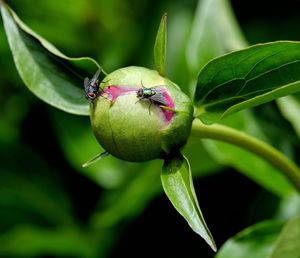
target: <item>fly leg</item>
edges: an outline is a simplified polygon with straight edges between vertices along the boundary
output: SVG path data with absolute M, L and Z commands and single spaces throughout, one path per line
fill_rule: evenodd
M 149 115 L 151 115 L 150 111 L 151 107 L 151 106 L 153 102 L 151 99 L 148 99 L 150 103 L 149 108 Z
M 135 104 L 142 100 L 143 99 L 145 99 L 145 97 L 140 97 L 135 103 Z

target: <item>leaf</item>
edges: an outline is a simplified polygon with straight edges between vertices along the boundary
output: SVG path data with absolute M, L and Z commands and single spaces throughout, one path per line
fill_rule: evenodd
M 41 160 L 41 156 L 33 152 L 28 146 L 20 144 L 15 147 L 11 147 L 5 146 L 5 151 L 1 149 L 0 162 L 1 162 L 0 185 L 0 227 L 13 225 L 20 220 L 24 223 L 39 223 L 43 221 L 50 225 L 70 226 L 77 225 L 71 213 L 71 206 L 70 201 L 66 194 L 64 189 L 61 184 L 61 178 L 58 177 L 59 172 L 49 169 L 46 163 Z
M 48 229 L 35 226 L 18 226 L 12 230 L 1 235 L 0 238 L 1 243 L 0 252 L 1 257 L 42 257 L 50 255 L 62 257 L 95 257 L 96 253 L 96 249 L 85 235 L 77 230 L 66 228 Z
M 47 103 L 55 107 L 67 112 L 80 115 L 89 115 L 89 106 L 88 102 L 85 98 L 83 87 L 83 79 L 88 75 L 92 75 L 89 71 L 93 73 L 99 68 L 104 72 L 102 68 L 98 65 L 96 61 L 88 57 L 74 58 L 67 57 L 58 50 L 51 44 L 25 25 L 11 9 L 5 3 L 0 3 L 1 12 L 8 41 L 14 60 L 17 69 L 21 77 L 28 89 L 34 93 L 38 97 Z
M 300 235 L 300 216 L 298 215 L 297 217 L 291 220 L 285 225 L 280 234 L 271 255 L 270 254 L 270 258 L 299 258 L 300 256 L 300 247 L 299 243 Z
M 127 169 L 130 170 L 134 169 L 135 163 L 131 163 L 125 166 L 123 161 L 109 156 L 102 160 L 82 169 L 82 164 L 85 162 L 97 153 L 105 151 L 98 143 L 95 138 L 89 125 L 90 122 L 88 117 L 76 116 L 62 112 L 58 112 L 54 109 L 51 113 L 52 117 L 52 122 L 56 135 L 58 138 L 65 158 L 73 168 L 83 175 L 88 177 L 103 188 L 114 188 L 119 186 L 128 175 Z
M 283 222 L 275 221 L 266 221 L 259 223 L 245 229 L 233 237 L 226 241 L 224 245 L 220 249 L 218 253 L 215 258 L 256 258 L 268 258 L 272 248 L 280 231 L 283 226 Z M 281 256 L 285 258 L 287 257 Z
M 175 208 L 186 220 L 192 229 L 203 238 L 212 249 L 216 252 L 216 245 L 210 232 L 206 224 L 199 206 L 194 188 L 192 179 L 191 170 L 187 159 L 179 153 L 169 155 L 165 161 L 162 169 L 161 178 L 163 189 Z
M 193 177 L 202 177 L 210 175 L 217 173 L 221 171 L 223 167 L 218 163 L 215 161 L 214 157 L 210 155 L 203 145 L 202 141 L 203 140 L 198 137 L 189 137 L 188 141 L 183 150 L 182 149 L 182 154 L 187 157 L 189 157 L 189 162 L 193 168 Z
M 246 47 L 247 43 L 243 36 L 228 0 L 202 0 L 198 1 L 198 5 L 196 10 L 186 53 L 189 69 L 191 74 L 194 79 L 204 65 L 213 58 L 231 51 L 237 50 Z
M 284 198 L 282 198 L 275 214 L 274 218 L 282 220 L 286 220 L 286 221 L 300 214 L 300 197 L 298 193 L 294 193 L 294 194 L 289 195 Z
M 162 162 L 158 160 L 154 160 L 143 164 L 135 164 L 135 167 L 129 166 L 125 163 L 121 170 L 123 173 L 132 176 L 127 176 L 126 180 L 123 180 L 122 185 L 113 189 L 105 191 L 101 196 L 100 204 L 100 209 L 94 213 L 91 222 L 93 227 L 100 230 L 110 228 L 115 231 L 117 225 L 127 223 L 142 213 L 148 203 L 161 192 L 161 188 L 157 172 Z M 125 171 L 126 165 L 128 167 Z
M 166 72 L 169 78 L 172 78 L 172 81 L 179 85 L 182 91 L 188 95 L 190 95 L 189 85 L 190 81 L 189 71 L 187 65 L 187 61 L 185 53 L 192 24 L 193 15 L 187 5 L 184 9 L 182 5 L 172 5 L 169 9 L 169 13 L 176 13 L 176 15 L 172 15 L 168 17 L 168 42 L 172 42 L 168 46 L 168 57 L 166 61 Z
M 156 40 L 154 46 L 154 59 L 157 71 L 158 71 L 160 75 L 165 76 L 166 53 L 167 37 L 167 27 L 166 29 L 167 21 L 167 13 L 164 13 L 162 17 L 156 37 Z
M 83 168 L 89 166 L 102 159 L 109 155 L 109 152 L 108 151 L 104 151 L 104 152 L 99 153 L 94 156 L 87 161 L 83 164 L 82 165 Z
M 228 115 L 247 108 L 253 107 L 289 94 L 295 93 L 300 90 L 300 43 L 289 41 L 279 41 L 275 42 L 255 45 L 245 49 L 228 54 L 213 60 L 204 67 L 199 74 L 198 79 L 194 102 L 196 106 L 196 110 L 195 115 L 199 117 L 205 124 L 211 124 Z
M 300 111 L 300 103 L 299 99 L 300 95 L 298 94 L 293 95 L 295 96 L 287 96 L 283 98 L 278 99 L 277 102 L 277 103 L 282 114 L 291 124 L 293 127 L 298 137 L 300 138 L 300 120 L 298 115 Z
M 269 191 L 281 197 L 290 195 L 295 192 L 295 189 L 283 175 L 269 163 L 260 157 L 248 151 L 234 145 L 218 141 L 205 139 L 203 142 L 204 146 L 213 158 L 221 164 L 235 168 L 236 170 L 245 175 Z M 222 123 L 230 128 L 233 128 L 248 133 L 248 134 L 264 141 L 268 142 L 268 138 L 262 132 L 258 123 L 250 110 L 245 110 L 245 111 L 237 113 L 223 120 Z

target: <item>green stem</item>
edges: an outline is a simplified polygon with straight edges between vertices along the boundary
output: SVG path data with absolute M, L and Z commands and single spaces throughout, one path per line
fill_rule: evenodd
M 254 153 L 263 158 L 281 171 L 300 193 L 300 170 L 295 163 L 290 160 L 282 153 L 273 147 L 262 141 L 256 138 L 245 133 L 232 128 L 217 124 L 211 125 L 205 125 L 198 119 L 194 119 L 192 127 L 192 136 L 217 140 L 233 144 Z

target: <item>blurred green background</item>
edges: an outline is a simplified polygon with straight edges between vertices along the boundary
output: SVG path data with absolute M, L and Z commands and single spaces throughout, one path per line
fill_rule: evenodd
M 1 24 L 0 29 L 0 192 L 0 257 L 136 257 L 164 255 L 170 257 L 214 257 L 213 253 L 201 238 L 193 232 L 175 210 L 162 192 L 159 176 L 162 160 L 139 164 L 125 162 L 109 157 L 88 168 L 82 169 L 81 164 L 99 152 L 100 148 L 92 134 L 88 117 L 74 116 L 52 108 L 38 99 L 26 89 L 17 72 Z M 185 46 L 189 35 L 198 1 L 194 0 L 153 1 L 147 0 L 88 0 L 66 1 L 48 0 L 39 1 L 27 0 L 6 1 L 26 24 L 53 44 L 65 54 L 72 57 L 89 56 L 94 58 L 109 72 L 128 65 L 136 65 L 154 68 L 152 49 L 161 14 L 168 11 L 168 76 L 180 85 L 188 84 L 188 75 L 185 69 Z M 227 239 L 246 227 L 273 214 L 280 201 L 279 197 L 236 171 L 232 166 L 223 165 L 208 152 L 200 140 L 191 139 L 184 151 L 190 159 L 194 177 L 195 187 L 202 210 L 218 246 L 222 245 Z M 263 1 L 243 1 L 233 0 L 232 4 L 235 15 L 249 44 L 278 40 L 299 40 L 300 2 L 296 0 L 286 1 L 284 5 L 279 1 L 272 1 L 272 9 Z M 290 125 L 279 113 L 273 102 L 255 109 L 252 114 L 268 132 L 269 140 L 292 157 L 298 152 L 298 140 Z M 289 135 L 286 140 L 277 137 L 283 131 Z M 275 127 L 280 118 L 280 128 Z

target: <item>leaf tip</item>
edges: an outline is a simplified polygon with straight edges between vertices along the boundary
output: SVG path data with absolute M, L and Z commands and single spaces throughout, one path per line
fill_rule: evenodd
M 217 247 L 215 242 L 212 242 L 210 245 L 210 246 L 214 252 L 217 252 Z
M 84 168 L 94 163 L 99 160 L 104 158 L 105 157 L 109 155 L 109 152 L 108 151 L 104 151 L 104 152 L 98 154 L 93 157 L 87 161 L 83 164 L 82 163 L 81 167 Z
M 161 76 L 165 76 L 166 53 L 167 35 L 167 12 L 164 12 L 161 18 L 158 30 L 156 36 L 154 47 L 154 59 L 157 70 Z
M 168 15 L 168 13 L 166 12 L 164 12 L 162 16 L 162 19 L 165 23 Z M 0 1 L 1 1 L 2 0 L 0 0 Z
M 167 24 L 167 19 L 168 15 L 167 12 L 164 12 L 161 18 L 160 27 L 161 25 L 162 29 L 166 30 Z M 166 38 L 166 33 L 165 36 Z

